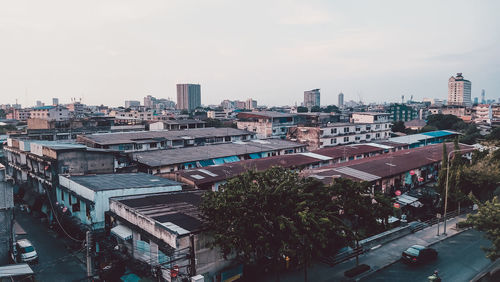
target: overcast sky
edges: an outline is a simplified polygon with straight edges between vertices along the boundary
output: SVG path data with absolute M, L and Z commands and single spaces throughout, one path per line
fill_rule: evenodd
M 251 97 L 266 105 L 291 105 L 303 102 L 303 90 L 321 88 L 321 105 L 337 104 L 337 94 L 342 90 L 346 99 L 367 102 L 399 101 L 401 96 L 446 98 L 448 77 L 461 71 L 472 83 L 472 97 L 479 96 L 481 89 L 485 89 L 487 98 L 500 98 L 500 1 L 367 1 L 294 1 L 252 0 L 190 1 L 62 0 L 0 0 L 0 104 L 15 102 L 16 97 L 25 106 L 32 106 L 37 99 L 49 104 L 52 97 L 59 97 L 61 103 L 69 103 L 71 97 L 83 98 L 85 104 L 123 105 L 124 100 L 142 100 L 145 95 L 176 99 L 176 83 L 201 83 L 203 104 L 217 104 L 224 99 L 242 100 Z

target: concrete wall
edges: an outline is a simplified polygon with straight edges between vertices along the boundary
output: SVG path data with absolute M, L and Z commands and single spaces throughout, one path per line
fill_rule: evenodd
M 13 209 L 14 205 L 13 200 L 13 189 L 11 185 L 5 181 L 5 168 L 0 164 L 0 265 L 9 264 L 9 252 L 13 242 Z

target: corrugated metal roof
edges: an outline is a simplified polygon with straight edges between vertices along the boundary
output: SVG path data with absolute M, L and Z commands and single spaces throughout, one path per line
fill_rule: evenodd
M 158 187 L 182 185 L 181 183 L 160 177 L 144 173 L 123 173 L 119 174 L 102 174 L 94 175 L 72 176 L 62 176 L 94 191 L 121 189 L 141 188 L 154 187 Z
M 368 181 L 374 181 L 380 179 L 380 177 L 369 173 L 358 170 L 348 167 L 340 167 L 333 170 L 353 177 L 354 177 L 361 180 Z

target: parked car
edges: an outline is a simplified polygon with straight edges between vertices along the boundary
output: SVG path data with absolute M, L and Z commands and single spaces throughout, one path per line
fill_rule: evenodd
M 25 239 L 21 239 L 23 240 L 19 240 L 14 244 L 12 252 L 11 251 L 12 260 L 17 263 L 38 263 L 38 255 L 34 247 L 29 240 Z
M 410 247 L 407 250 L 403 251 L 402 256 L 403 261 L 405 261 L 411 263 L 424 263 L 437 258 L 438 254 L 436 250 L 428 247 L 426 247 L 419 245 L 414 245 Z

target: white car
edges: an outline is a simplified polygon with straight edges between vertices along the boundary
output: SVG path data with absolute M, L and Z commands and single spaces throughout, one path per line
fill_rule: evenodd
M 37 263 L 38 261 L 38 255 L 35 249 L 29 240 L 25 239 L 21 239 L 23 240 L 19 240 L 14 244 L 12 254 L 12 258 L 15 262 L 20 263 L 20 262 L 29 263 Z

